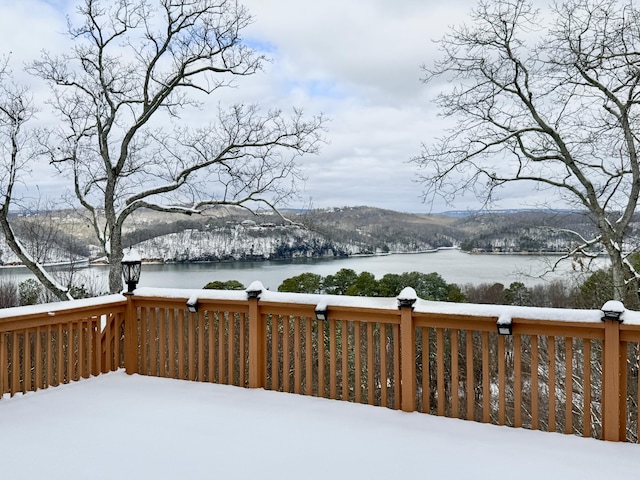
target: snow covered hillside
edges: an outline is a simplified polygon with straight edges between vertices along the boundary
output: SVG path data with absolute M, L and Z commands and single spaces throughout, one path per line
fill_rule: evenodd
M 160 236 L 134 245 L 143 259 L 171 262 L 186 262 L 232 260 L 281 259 L 286 258 L 346 256 L 365 252 L 366 246 L 350 243 L 332 242 L 313 232 L 294 226 L 281 226 L 236 225 L 229 227 L 225 227 L 202 231 L 193 229 Z

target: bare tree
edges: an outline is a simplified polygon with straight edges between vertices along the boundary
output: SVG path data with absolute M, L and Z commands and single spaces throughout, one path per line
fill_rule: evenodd
M 18 237 L 10 219 L 10 209 L 18 203 L 15 193 L 15 189 L 27 173 L 31 162 L 35 157 L 33 132 L 26 128 L 26 124 L 31 120 L 35 112 L 29 91 L 26 87 L 15 83 L 8 66 L 8 59 L 0 59 L 0 218 L 0 227 L 7 243 L 23 264 L 29 268 L 43 285 L 59 299 L 70 299 L 69 289 L 63 286 L 44 270 L 45 260 L 43 256 L 33 252 L 28 245 L 22 242 Z
M 79 26 L 69 24 L 68 33 L 76 45 L 63 56 L 45 55 L 30 66 L 30 71 L 49 82 L 54 93 L 52 104 L 61 119 L 61 126 L 42 139 L 53 164 L 73 178 L 75 194 L 86 211 L 110 264 L 109 287 L 111 292 L 121 291 L 122 228 L 128 217 L 137 209 L 144 208 L 167 212 L 197 213 L 213 205 L 239 205 L 251 208 L 261 205 L 276 209 L 277 202 L 291 195 L 299 174 L 295 161 L 299 155 L 317 151 L 323 118 L 305 119 L 299 110 L 288 116 L 279 111 L 261 112 L 254 106 L 219 107 L 210 125 L 188 130 L 179 116 L 186 107 L 198 107 L 198 95 L 209 95 L 231 85 L 235 77 L 251 75 L 259 70 L 264 59 L 243 44 L 239 34 L 252 20 L 247 11 L 234 0 L 122 0 L 116 1 L 85 0 L 77 10 L 84 23 Z
M 553 5 L 548 11 L 539 12 L 526 0 L 482 1 L 473 11 L 469 24 L 451 29 L 439 42 L 444 57 L 431 68 L 426 68 L 425 82 L 434 82 L 439 78 L 453 81 L 454 86 L 440 94 L 437 101 L 443 115 L 457 120 L 457 124 L 433 145 L 425 145 L 421 154 L 414 159 L 424 170 L 422 179 L 426 186 L 426 199 L 438 194 L 449 199 L 463 191 L 472 191 L 489 202 L 499 188 L 512 182 L 533 183 L 540 188 L 548 188 L 569 202 L 590 212 L 599 233 L 593 238 L 583 238 L 574 253 L 587 250 L 594 243 L 601 243 L 611 259 L 615 297 L 622 300 L 628 291 L 637 291 L 637 275 L 627 257 L 632 245 L 626 243 L 640 192 L 640 171 L 638 141 L 640 89 L 640 11 L 632 0 L 571 0 Z

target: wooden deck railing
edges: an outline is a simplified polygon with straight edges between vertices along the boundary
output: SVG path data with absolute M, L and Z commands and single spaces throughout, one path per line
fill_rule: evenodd
M 120 368 L 122 353 L 120 334 L 125 317 L 126 300 L 119 295 L 86 301 L 68 302 L 30 307 L 0 310 L 0 397 L 6 393 L 13 395 L 19 392 L 33 391 L 65 383 Z
M 638 419 L 640 336 L 640 315 L 626 310 L 621 321 L 603 320 L 601 311 L 552 309 L 436 303 L 417 300 L 414 305 L 399 307 L 398 300 L 277 293 L 265 291 L 248 296 L 246 292 L 139 289 L 132 295 L 5 310 L 0 317 L 0 395 L 37 390 L 124 367 L 131 373 L 266 389 L 349 401 L 489 423 L 620 441 L 639 442 L 640 426 Z M 498 335 L 496 323 L 499 318 L 511 321 L 512 335 Z M 327 320 L 316 319 L 316 305 L 326 309 Z

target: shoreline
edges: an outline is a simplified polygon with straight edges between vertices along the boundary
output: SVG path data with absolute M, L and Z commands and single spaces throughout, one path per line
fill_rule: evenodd
M 567 255 L 567 252 L 558 252 L 554 251 L 546 252 L 480 252 L 464 251 L 457 247 L 439 247 L 434 249 L 411 251 L 404 252 L 400 251 L 373 253 L 368 254 L 364 253 L 345 256 L 333 257 L 309 257 L 287 258 L 269 258 L 230 260 L 212 261 L 186 261 L 182 262 L 170 261 L 161 261 L 157 259 L 141 262 L 145 265 L 160 265 L 201 264 L 205 265 L 210 264 L 227 264 L 257 262 L 299 261 L 312 260 L 336 260 L 352 258 L 364 258 L 383 257 L 395 255 L 416 255 L 437 253 L 441 251 L 450 251 L 454 250 L 467 255 L 488 256 L 516 256 L 521 257 L 528 256 L 532 257 L 549 256 L 559 257 Z M 55 270 L 73 266 L 79 269 L 84 269 L 94 267 L 106 267 L 110 264 L 100 261 L 92 262 L 87 260 L 79 262 L 75 264 L 69 263 L 58 263 L 45 265 L 45 269 Z M 24 264 L 11 264 L 9 265 L 0 265 L 0 270 L 5 269 L 28 269 Z M 596 257 L 606 257 L 606 254 L 602 253 Z

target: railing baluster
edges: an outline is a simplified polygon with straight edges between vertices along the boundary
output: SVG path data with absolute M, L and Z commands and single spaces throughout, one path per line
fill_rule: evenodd
M 392 325 L 393 349 L 394 354 L 393 361 L 393 366 L 394 376 L 393 381 L 394 409 L 400 409 L 401 396 L 400 391 L 401 387 L 400 370 L 400 338 L 399 325 L 395 324 Z
M 474 370 L 473 336 L 473 332 L 467 329 L 465 333 L 466 349 L 466 357 L 467 362 L 466 366 L 467 386 L 466 384 L 467 404 L 466 420 L 475 420 L 475 393 Z
M 531 405 L 532 427 L 533 430 L 539 430 L 539 377 L 538 372 L 539 364 L 538 335 L 532 335 L 531 338 Z
M 90 356 L 91 342 L 88 335 L 88 327 L 89 323 L 86 319 L 80 322 L 81 328 L 81 332 L 83 340 L 83 359 L 82 357 L 83 365 L 83 373 L 82 378 L 89 378 L 90 366 Z
M 329 354 L 330 364 L 330 399 L 337 399 L 337 385 L 336 387 L 337 379 L 337 337 L 336 320 L 332 318 L 330 321 L 330 350 Z
M 283 331 L 283 341 L 282 368 L 283 392 L 290 393 L 291 363 L 291 348 L 290 346 L 291 320 L 290 316 L 286 315 L 282 317 Z
M 246 343 L 245 339 L 246 333 L 246 315 L 243 313 L 239 313 L 239 354 L 240 386 L 246 386 L 246 370 L 247 366 Z M 266 344 L 264 350 L 266 355 Z
M 57 356 L 57 370 L 56 385 L 60 385 L 64 383 L 64 353 L 63 330 L 63 326 L 61 323 L 57 325 L 56 340 L 56 344 L 57 348 L 56 352 Z M 109 336 L 106 338 L 110 338 Z
M 40 327 L 37 327 L 35 331 L 35 367 L 34 371 L 35 377 L 35 382 L 34 389 L 40 389 L 44 388 L 43 372 L 42 357 L 42 332 Z M 30 368 L 30 358 L 28 363 L 24 361 L 24 368 Z M 24 338 L 25 346 L 28 339 L 28 334 L 25 332 Z
M 383 322 L 380 326 L 379 348 L 380 354 L 381 376 L 380 380 L 381 386 L 381 405 L 389 408 L 387 391 L 389 376 L 389 370 L 387 362 L 387 349 L 389 337 L 388 336 L 388 325 Z
M 148 328 L 148 321 L 149 307 L 145 308 L 141 308 L 140 311 L 139 333 L 140 359 L 139 369 L 140 373 L 144 375 L 148 374 L 148 344 L 149 338 L 147 334 Z
M 522 341 L 520 333 L 513 336 L 514 385 L 514 427 L 522 427 L 522 367 L 521 363 L 522 355 Z
M 482 366 L 483 386 L 482 390 L 483 406 L 483 423 L 490 423 L 491 404 L 490 403 L 490 377 L 489 354 L 489 333 L 482 331 Z
M 92 330 L 93 340 L 93 353 L 94 364 L 93 375 L 95 376 L 99 375 L 102 371 L 102 361 L 101 338 L 101 316 L 94 317 L 95 318 Z M 49 330 L 49 356 L 52 352 L 51 337 L 51 330 Z M 51 366 L 49 365 L 47 370 L 51 370 Z
M 198 354 L 197 377 L 198 381 L 203 382 L 205 378 L 205 349 L 204 340 L 205 336 L 204 319 L 204 311 L 199 310 L 197 314 L 198 336 Z
M 592 433 L 591 422 L 591 339 L 583 339 L 583 396 L 584 400 L 583 411 L 583 437 L 591 437 Z M 638 426 L 640 429 L 640 422 L 638 422 Z
M 11 392 L 11 396 L 13 396 L 20 391 L 20 366 L 19 347 L 18 332 L 14 330 L 12 337 L 12 373 Z
M 159 342 L 158 349 L 158 369 L 158 375 L 162 377 L 166 377 L 167 366 L 166 366 L 168 346 L 167 345 L 167 332 L 166 328 L 167 318 L 167 311 L 163 308 L 159 308 L 158 323 L 158 338 Z
M 182 380 L 185 379 L 185 344 L 187 340 L 185 337 L 185 317 L 188 313 L 183 310 L 177 310 L 177 330 L 178 352 L 178 378 Z
M 325 383 L 325 321 L 317 321 L 318 353 L 318 397 L 326 398 Z
M 149 346 L 150 374 L 152 376 L 158 376 L 158 370 L 157 363 L 158 359 L 157 344 L 158 339 L 157 328 L 157 309 L 154 307 L 150 308 L 149 329 Z
M 312 329 L 313 327 L 311 317 L 306 317 L 305 322 L 305 395 L 313 395 L 313 360 L 312 355 L 313 351 L 312 336 Z
M 354 345 L 353 347 L 355 360 L 354 371 L 354 392 L 355 396 L 354 401 L 357 403 L 361 403 L 361 388 L 362 384 L 361 369 L 361 326 L 360 322 L 355 321 L 357 322 L 353 322 L 354 334 Z
M 188 334 L 188 379 L 194 382 L 196 373 L 195 367 L 196 349 L 196 338 L 195 329 L 197 316 L 186 311 L 185 310 L 184 314 L 186 321 L 186 326 Z
M 175 312 L 175 308 L 170 308 L 168 314 L 168 350 L 169 370 L 169 374 L 170 378 L 176 378 L 176 353 L 177 353 L 175 341 L 176 319 Z
M 217 312 L 218 320 L 218 382 L 221 384 L 226 384 L 224 364 L 225 354 L 226 343 L 225 339 L 226 321 L 226 316 L 224 312 Z
M 280 347 L 279 317 L 274 315 L 271 319 L 272 345 L 271 385 L 271 389 L 275 391 L 280 391 L 280 380 L 279 376 L 280 366 L 279 354 L 280 350 L 279 345 Z
M 116 368 L 125 367 L 125 354 L 124 356 L 125 347 L 124 336 L 125 338 L 126 325 L 125 321 L 126 317 L 126 313 L 119 313 L 117 317 L 116 339 L 116 343 L 114 347 L 114 354 L 116 362 Z
M 458 353 L 458 330 L 453 328 L 450 332 L 451 350 L 451 394 L 452 398 L 451 403 L 451 416 L 454 418 L 459 418 L 459 376 Z
M 53 360 L 52 333 L 52 329 L 51 325 L 47 325 L 46 336 L 46 377 L 47 387 L 53 384 L 54 379 L 53 370 Z M 99 333 L 99 328 L 96 328 L 96 332 L 94 335 L 94 351 L 97 352 L 99 351 L 97 347 L 100 336 Z M 98 376 L 99 370 L 94 367 L 93 374 Z M 95 365 L 99 365 L 97 362 Z
M 292 318 L 294 329 L 293 354 L 294 356 L 294 393 L 299 394 L 301 393 L 301 336 L 300 325 L 301 321 L 300 317 L 296 316 Z
M 549 379 L 548 383 L 549 395 L 549 419 L 548 432 L 556 432 L 556 359 L 555 336 L 549 336 L 547 342 L 547 346 L 549 361 Z
M 374 385 L 374 343 L 373 334 L 374 326 L 373 322 L 367 322 L 367 343 L 366 347 L 367 351 L 367 403 L 370 405 L 374 405 L 374 394 L 375 390 Z
M 573 385 L 573 339 L 570 337 L 565 337 L 565 427 L 564 432 L 567 434 L 573 434 Z
M 429 414 L 430 412 L 430 397 L 431 391 L 430 374 L 431 376 L 430 367 L 430 347 L 429 328 L 421 328 L 422 348 L 422 393 L 421 397 L 422 405 L 422 412 Z
M 69 382 L 77 380 L 75 372 L 75 361 L 76 357 L 75 342 L 75 330 L 73 326 L 73 322 L 67 322 L 67 382 Z
M 216 354 L 215 337 L 215 333 L 216 313 L 211 310 L 207 310 L 206 315 L 208 327 L 208 380 L 211 384 L 215 382 L 215 360 Z
M 112 316 L 107 316 L 106 322 L 103 334 L 105 339 L 105 362 L 103 366 L 103 372 L 108 372 L 113 370 L 115 362 L 112 360 L 113 356 L 112 341 L 112 337 L 114 343 L 113 347 L 115 347 L 115 342 L 117 342 L 117 336 L 112 329 L 112 325 L 115 320 Z
M 25 393 L 28 391 L 35 390 L 37 389 L 37 376 L 36 379 L 35 386 L 36 387 L 32 388 L 32 376 L 31 371 L 32 367 L 31 356 L 31 343 L 30 339 L 31 333 L 29 329 L 25 329 L 24 334 L 24 352 L 23 356 L 24 370 L 24 376 L 22 386 L 22 392 Z
M 343 319 L 341 322 L 341 339 L 342 343 L 341 360 L 341 378 L 342 382 L 341 393 L 341 400 L 349 400 L 349 381 L 348 360 L 349 338 L 349 323 Z
M 497 356 L 498 376 L 498 425 L 505 425 L 505 415 L 506 411 L 505 392 L 506 387 L 505 366 L 505 337 L 502 335 L 498 335 L 498 352 Z
M 235 348 L 236 344 L 235 337 L 235 313 L 229 311 L 228 316 L 228 335 L 227 358 L 227 367 L 228 385 L 235 385 Z
M 628 382 L 627 362 L 628 356 L 628 342 L 622 341 L 620 343 L 619 368 L 620 376 L 618 401 L 619 401 L 619 432 L 618 441 L 626 441 L 627 418 L 626 414 L 627 410 Z

